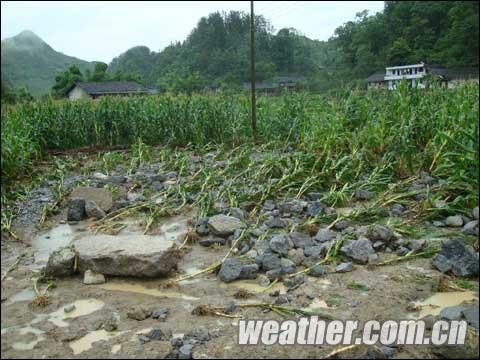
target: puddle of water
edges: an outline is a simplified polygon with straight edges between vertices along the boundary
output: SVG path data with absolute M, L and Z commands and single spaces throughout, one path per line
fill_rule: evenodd
M 220 288 L 225 288 L 233 286 L 238 288 L 244 290 L 254 293 L 261 293 L 267 288 L 260 285 L 254 280 L 238 280 L 228 284 L 220 283 Z M 281 294 L 285 294 L 287 292 L 287 288 L 280 281 L 268 290 L 268 292 L 279 290 Z
M 63 306 L 56 311 L 49 314 L 40 314 L 32 321 L 32 325 L 38 323 L 45 319 L 51 322 L 55 325 L 59 327 L 68 327 L 69 323 L 64 320 L 75 318 L 82 316 L 88 315 L 103 308 L 105 304 L 104 302 L 99 300 L 93 299 L 88 299 L 84 300 L 80 300 L 68 305 L 74 305 L 76 309 L 69 313 L 65 313 L 64 308 L 66 305 Z
M 119 336 L 129 331 L 117 332 L 108 332 L 102 329 L 103 330 L 98 330 L 90 332 L 86 335 L 79 339 L 69 342 L 69 346 L 73 351 L 74 355 L 77 355 L 92 348 L 93 343 L 100 341 L 106 341 Z
M 24 336 L 28 334 L 33 334 L 36 338 L 30 341 L 19 341 L 11 343 L 14 350 L 23 351 L 31 350 L 40 342 L 45 340 L 44 331 L 30 326 L 29 326 L 19 328 L 15 327 L 2 329 L 2 335 L 11 329 L 15 329 L 20 336 Z
M 443 308 L 454 306 L 458 306 L 465 301 L 470 301 L 478 298 L 474 291 L 466 291 L 464 292 L 445 292 L 437 293 L 423 301 L 415 302 L 415 306 L 418 306 L 421 310 L 416 314 L 411 316 L 411 317 L 420 319 L 428 315 L 438 315 Z
M 113 345 L 111 351 L 112 354 L 114 354 L 118 353 L 121 349 L 122 345 L 120 344 L 115 344 L 117 345 Z
M 10 305 L 15 303 L 20 302 L 30 301 L 34 299 L 36 294 L 35 293 L 33 289 L 28 288 L 23 290 L 12 296 L 7 300 L 6 305 Z
M 75 236 L 74 228 L 67 224 L 62 224 L 53 228 L 48 232 L 35 238 L 33 241 L 34 254 L 35 262 L 35 267 L 40 267 L 46 264 L 48 260 L 50 253 L 59 248 L 64 246 L 68 246 L 72 241 Z
M 109 281 L 109 282 L 104 284 L 94 285 L 95 286 L 105 290 L 113 291 L 117 291 L 137 293 L 151 296 L 156 297 L 174 298 L 189 301 L 196 301 L 201 299 L 194 297 L 188 296 L 177 292 L 165 290 L 155 289 L 151 289 L 139 284 L 126 283 L 126 282 Z

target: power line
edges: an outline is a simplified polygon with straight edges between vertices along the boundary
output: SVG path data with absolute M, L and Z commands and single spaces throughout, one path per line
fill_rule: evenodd
M 278 3 L 275 5 L 279 5 L 268 11 L 267 16 L 269 16 L 273 13 L 278 12 L 276 11 L 282 10 L 287 6 L 288 6 L 295 2 L 296 1 L 286 1 L 288 2 L 283 1 Z
M 303 1 L 297 1 L 292 4 L 273 14 L 269 14 L 268 17 L 271 18 L 277 18 L 285 15 L 290 13 L 292 11 L 304 6 L 305 5 Z
M 297 6 L 290 7 L 289 9 L 283 12 L 277 13 L 277 15 L 271 20 L 277 20 L 277 19 L 290 14 L 293 12 L 298 10 L 306 5 L 307 4 L 302 1 L 301 1 L 296 4 Z

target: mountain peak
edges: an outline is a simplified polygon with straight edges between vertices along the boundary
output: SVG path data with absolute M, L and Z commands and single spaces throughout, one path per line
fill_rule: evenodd
M 18 39 L 16 40 L 33 41 L 40 42 L 44 43 L 44 41 L 37 35 L 32 31 L 30 30 L 24 30 L 12 38 Z

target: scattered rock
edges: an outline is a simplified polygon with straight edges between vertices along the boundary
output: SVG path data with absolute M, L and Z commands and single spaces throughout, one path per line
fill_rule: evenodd
M 447 225 L 442 221 L 433 221 L 432 225 L 436 227 L 444 227 Z
M 445 224 L 450 227 L 462 227 L 463 225 L 463 220 L 462 216 L 458 215 L 454 215 L 456 216 L 448 216 L 445 221 Z
M 276 280 L 277 279 L 281 279 L 283 275 L 282 270 L 281 268 L 275 268 L 277 269 L 270 270 L 265 273 L 265 274 L 270 281 Z
M 368 190 L 364 189 L 359 189 L 355 191 L 354 199 L 361 201 L 371 200 L 373 197 L 373 193 Z
M 186 345 L 182 345 L 178 350 L 178 359 L 192 359 L 193 357 L 193 345 L 189 344 L 184 344 Z
M 479 275 L 479 256 L 471 246 L 465 244 L 462 238 L 454 238 L 443 244 L 441 251 L 432 259 L 433 266 L 443 273 L 451 272 L 457 276 L 464 277 L 474 277 Z
M 142 321 L 150 317 L 152 313 L 150 310 L 145 307 L 141 306 L 133 308 L 131 308 L 127 313 L 127 317 L 138 321 Z
M 404 256 L 410 252 L 410 249 L 406 247 L 402 246 L 397 249 L 396 254 L 399 256 Z
M 245 222 L 245 214 L 243 210 L 239 208 L 231 208 L 230 211 L 230 215 L 238 219 L 243 222 L 244 220 Z
M 140 202 L 145 201 L 145 197 L 139 192 L 129 192 L 127 195 L 127 200 L 132 203 L 136 202 Z
M 190 337 L 201 343 L 206 342 L 210 340 L 210 336 L 209 332 L 207 328 L 203 326 L 199 326 L 199 327 L 194 328 L 189 335 L 189 337 Z
M 169 309 L 165 308 L 160 308 L 158 309 L 153 311 L 151 317 L 155 319 L 157 319 L 163 321 L 166 319 L 169 313 Z
M 384 225 L 376 224 L 368 228 L 368 238 L 373 241 L 381 241 L 385 243 L 389 243 L 390 241 L 394 239 L 394 234 L 393 230 L 389 227 Z
M 66 313 L 70 313 L 74 311 L 76 308 L 76 306 L 72 304 L 68 305 L 67 304 L 64 308 L 64 312 Z
M 73 190 L 70 196 L 71 199 L 79 198 L 84 200 L 85 202 L 89 200 L 94 202 L 102 209 L 107 212 L 111 209 L 113 204 L 112 195 L 108 190 L 102 188 L 82 187 L 78 187 Z
M 55 277 L 65 277 L 70 276 L 74 274 L 74 268 L 75 258 L 76 254 L 73 246 L 68 246 L 59 248 L 51 253 L 48 259 L 47 264 L 45 268 L 45 275 Z
M 341 248 L 341 253 L 342 253 L 357 262 L 365 265 L 368 261 L 369 255 L 375 253 L 371 243 L 367 238 L 361 238 L 357 240 L 347 240 Z
M 276 254 L 268 252 L 262 255 L 262 269 L 266 271 L 280 269 L 281 267 L 281 261 L 280 257 Z
M 353 270 L 353 264 L 350 262 L 346 262 L 348 263 L 342 263 L 337 266 L 336 265 L 335 271 L 339 273 L 341 273 L 348 272 Z
M 287 304 L 289 301 L 287 296 L 285 295 L 280 295 L 274 300 L 273 304 L 276 305 L 280 305 Z
M 476 303 L 474 304 L 466 305 L 462 312 L 463 317 L 465 318 L 468 324 L 472 326 L 478 331 L 479 329 L 479 305 L 480 304 Z
M 267 287 L 270 283 L 270 281 L 268 277 L 266 275 L 260 274 L 257 279 L 257 283 L 261 286 L 263 287 Z
M 271 200 L 267 200 L 264 202 L 263 209 L 263 210 L 268 211 L 273 211 L 276 207 L 276 203 Z
M 321 245 L 316 245 L 314 246 L 307 246 L 304 250 L 304 255 L 308 258 L 313 257 L 317 257 L 322 254 L 323 250 L 323 246 Z
M 289 234 L 290 238 L 293 242 L 294 247 L 297 248 L 305 248 L 306 246 L 310 246 L 314 245 L 314 243 L 312 239 L 309 235 L 302 233 L 298 232 L 294 232 Z
M 226 240 L 225 238 L 217 237 L 209 237 L 205 239 L 201 239 L 199 242 L 200 245 L 207 247 L 209 247 L 213 245 L 224 245 L 226 244 Z
M 315 201 L 311 203 L 310 203 L 307 208 L 307 215 L 313 217 L 313 216 L 317 216 L 319 214 L 324 210 L 325 206 L 319 202 Z
M 304 252 L 302 248 L 297 248 L 299 249 L 293 249 L 289 250 L 287 257 L 289 259 L 294 262 L 295 265 L 298 266 L 302 264 L 304 260 Z
M 338 231 L 341 231 L 349 227 L 350 226 L 350 222 L 347 220 L 341 220 L 334 224 L 333 228 Z
M 273 236 L 269 243 L 270 249 L 275 252 L 283 256 L 286 256 L 291 248 L 293 248 L 293 243 L 289 236 L 285 234 L 278 234 Z
M 208 225 L 212 233 L 218 236 L 227 237 L 232 234 L 233 234 L 236 229 L 244 229 L 246 226 L 246 224 L 235 217 L 221 214 L 220 215 L 216 215 L 209 218 Z
M 265 225 L 269 228 L 284 228 L 288 226 L 288 222 L 286 220 L 279 218 L 274 218 L 266 221 L 265 220 Z
M 478 206 L 476 207 L 472 210 L 472 215 L 475 220 L 479 220 L 479 208 Z
M 86 218 L 85 204 L 85 200 L 77 198 L 74 198 L 70 200 L 67 213 L 67 221 L 80 221 Z
M 320 265 L 315 265 L 317 266 L 312 267 L 309 272 L 308 275 L 315 277 L 320 277 L 326 274 L 327 272 L 326 268 L 324 266 Z
M 446 307 L 441 310 L 439 315 L 440 319 L 455 320 L 460 320 L 462 317 L 462 313 L 464 309 L 462 306 L 452 306 L 450 307 Z
M 475 220 L 467 223 L 463 228 L 462 232 L 466 235 L 470 235 L 479 236 L 479 220 Z
M 94 201 L 88 200 L 85 203 L 85 211 L 88 218 L 99 219 L 103 218 L 106 214 L 104 210 L 99 207 Z
M 146 277 L 159 277 L 166 276 L 172 271 L 176 269 L 177 263 L 180 259 L 180 253 L 175 247 L 175 241 L 170 239 L 163 239 L 153 242 L 151 237 L 142 235 L 121 237 L 110 235 L 96 235 L 94 236 L 88 236 L 78 239 L 74 243 L 78 256 L 78 267 L 79 271 L 85 271 L 89 269 L 102 274 L 109 276 Z
M 199 236 L 205 236 L 209 235 L 210 231 L 208 225 L 209 218 L 208 217 L 199 220 L 196 225 L 196 231 Z
M 286 258 L 282 258 L 281 261 L 281 265 L 282 273 L 285 274 L 290 274 L 295 272 L 296 270 L 296 266 L 294 262 Z
M 246 264 L 242 263 L 239 259 L 235 258 L 229 258 L 223 262 L 220 270 L 218 274 L 220 280 L 226 282 L 230 282 L 235 280 L 244 279 L 255 279 L 259 268 L 258 264 Z
M 399 203 L 392 204 L 391 211 L 394 216 L 399 216 L 403 214 L 404 211 L 405 213 L 406 207 Z
M 86 285 L 101 284 L 105 283 L 105 278 L 103 274 L 97 273 L 91 270 L 85 270 L 83 282 Z
M 414 240 L 410 240 L 408 244 L 408 247 L 412 250 L 416 251 L 417 252 L 421 250 L 425 245 L 426 243 L 425 239 L 416 239 Z
M 314 238 L 314 240 L 321 243 L 326 242 L 332 240 L 336 238 L 337 234 L 336 232 L 329 229 L 319 229 L 317 233 Z

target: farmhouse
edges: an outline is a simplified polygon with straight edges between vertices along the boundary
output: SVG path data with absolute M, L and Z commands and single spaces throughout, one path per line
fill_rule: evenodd
M 376 89 L 387 88 L 392 91 L 398 86 L 399 82 L 405 79 L 410 87 L 425 88 L 425 82 L 428 77 L 432 77 L 440 81 L 443 86 L 450 88 L 454 87 L 461 83 L 469 81 L 474 81 L 478 83 L 479 79 L 478 68 L 460 69 L 446 69 L 440 66 L 432 65 L 427 65 L 423 63 L 418 64 L 388 67 L 384 72 L 378 72 L 373 74 L 366 79 L 368 89 Z
M 67 94 L 70 100 L 84 99 L 87 98 L 95 99 L 99 97 L 108 95 L 112 96 L 120 96 L 144 94 L 150 93 L 150 91 L 141 85 L 133 81 L 109 81 L 107 82 L 78 82 L 74 84 Z

